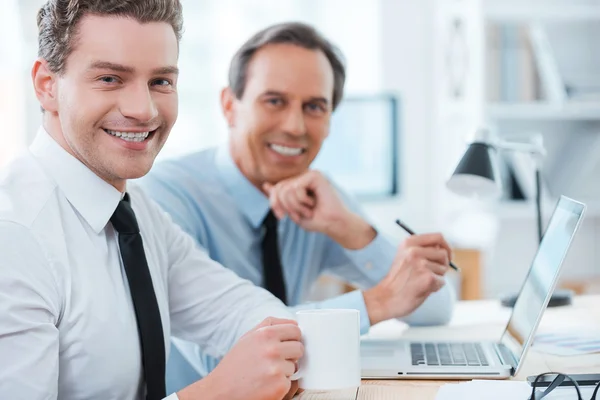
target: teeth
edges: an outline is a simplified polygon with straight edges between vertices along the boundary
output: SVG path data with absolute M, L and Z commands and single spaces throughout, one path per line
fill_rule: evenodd
M 303 148 L 295 148 L 283 146 L 275 144 L 269 144 L 270 148 L 276 152 L 282 155 L 287 156 L 295 156 L 299 155 L 303 152 Z
M 138 133 L 128 132 L 122 132 L 105 129 L 106 132 L 112 135 L 120 138 L 127 141 L 136 142 L 141 142 L 145 140 L 148 136 L 150 132 L 142 132 Z

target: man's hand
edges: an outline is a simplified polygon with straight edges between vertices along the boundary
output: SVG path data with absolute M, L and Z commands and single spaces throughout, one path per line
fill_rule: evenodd
M 263 184 L 263 189 L 269 197 L 271 207 L 277 218 L 281 219 L 287 215 L 297 224 L 305 230 L 320 232 L 330 237 L 343 247 L 349 249 L 361 249 L 370 243 L 376 236 L 376 231 L 362 218 L 348 209 L 339 197 L 334 188 L 326 178 L 319 171 L 311 170 L 296 177 L 281 181 L 274 185 L 267 183 Z
M 297 383 L 290 380 L 296 369 L 296 362 L 302 357 L 304 349 L 301 339 L 301 332 L 295 321 L 272 318 L 268 318 L 250 332 L 246 333 L 208 376 L 192 385 L 187 387 L 178 393 L 179 400 L 213 399 L 276 400 L 291 399 L 297 390 Z
M 379 284 L 363 293 L 364 298 L 371 324 L 377 323 L 387 319 L 403 317 L 411 313 L 423 303 L 430 294 L 437 291 L 445 285 L 444 275 L 448 271 L 451 255 L 451 249 L 441 234 L 410 235 L 399 248 L 390 270 L 387 275 Z

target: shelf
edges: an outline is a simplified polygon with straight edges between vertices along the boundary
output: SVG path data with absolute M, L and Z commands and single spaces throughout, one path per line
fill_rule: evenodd
M 491 0 L 484 0 L 484 10 L 485 16 L 488 20 L 498 22 L 503 21 L 510 22 L 549 21 L 563 22 L 584 21 L 600 21 L 600 4 L 583 3 L 581 4 L 572 4 L 572 2 L 557 3 L 547 2 L 537 2 L 537 4 L 511 0 L 507 1 Z
M 486 109 L 487 116 L 493 119 L 514 120 L 577 120 L 600 121 L 600 102 L 571 102 L 563 104 L 539 103 L 489 103 Z

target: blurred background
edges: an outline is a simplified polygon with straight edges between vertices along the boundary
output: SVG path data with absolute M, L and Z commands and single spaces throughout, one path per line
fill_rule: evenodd
M 496 139 L 521 141 L 542 138 L 546 154 L 541 161 L 543 222 L 547 221 L 561 193 L 588 204 L 587 215 L 567 257 L 561 285 L 581 293 L 600 292 L 600 188 L 600 45 L 600 0 L 184 0 L 185 31 L 180 50 L 179 118 L 160 158 L 174 157 L 228 140 L 218 101 L 220 89 L 226 84 L 228 64 L 236 49 L 255 32 L 275 22 L 295 20 L 311 23 L 339 47 L 346 57 L 348 72 L 346 99 L 334 115 L 331 134 L 314 165 L 359 198 L 376 227 L 399 243 L 406 235 L 393 223 L 398 217 L 418 232 L 441 231 L 455 248 L 455 260 L 464 273 L 450 275 L 462 299 L 492 298 L 519 289 L 537 247 L 534 172 L 535 163 L 527 153 L 499 152 L 504 195 L 495 202 L 453 195 L 445 185 L 475 133 L 485 127 Z M 28 74 L 37 51 L 35 14 L 44 0 L 0 0 L 0 74 L 4 79 L 0 95 L 0 119 L 5 126 L 0 134 L 0 169 L 33 139 L 41 117 Z M 345 289 L 337 282 L 324 279 L 313 293 L 316 299 Z

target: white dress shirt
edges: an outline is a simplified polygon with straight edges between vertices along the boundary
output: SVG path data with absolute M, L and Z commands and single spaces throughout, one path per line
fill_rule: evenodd
M 121 260 L 116 233 L 109 221 L 123 195 L 58 145 L 42 128 L 29 150 L 10 164 L 0 176 L 0 399 L 119 400 L 142 399 L 144 394 L 139 339 L 128 283 Z M 239 337 L 268 316 L 293 317 L 284 305 L 264 290 L 253 285 L 212 260 L 163 212 L 137 188 L 129 182 L 127 189 L 137 218 L 162 319 L 167 357 L 170 333 L 196 343 L 215 356 L 223 356 Z

